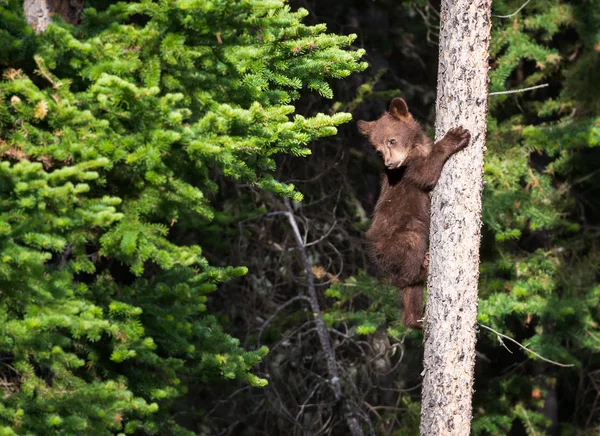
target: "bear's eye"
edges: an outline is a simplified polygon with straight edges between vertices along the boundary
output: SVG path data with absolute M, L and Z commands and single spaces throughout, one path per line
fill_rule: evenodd
M 397 141 L 395 139 L 391 139 L 388 141 L 389 145 L 393 146 L 396 145 Z

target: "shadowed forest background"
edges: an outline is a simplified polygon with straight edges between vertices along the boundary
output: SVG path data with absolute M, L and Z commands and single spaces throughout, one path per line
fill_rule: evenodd
M 345 418 L 349 413 L 359 416 L 365 435 L 414 435 L 419 433 L 422 333 L 402 326 L 397 291 L 378 279 L 363 240 L 378 195 L 382 162 L 356 130 L 356 119 L 375 120 L 394 96 L 404 97 L 413 114 L 433 137 L 438 41 L 438 2 L 293 0 L 289 6 L 309 13 L 301 22 L 307 26 L 326 24 L 328 34 L 357 35 L 355 40 L 324 35 L 299 24 L 300 17 L 259 14 L 263 2 L 230 1 L 139 3 L 109 7 L 109 2 L 91 1 L 78 28 L 60 22 L 36 36 L 22 17 L 20 1 L 0 1 L 0 434 L 348 435 Z M 600 3 L 597 0 L 494 0 L 490 53 L 490 93 L 548 85 L 531 91 L 489 96 L 478 322 L 515 339 L 542 356 L 571 368 L 548 363 L 482 327 L 477 337 L 473 435 L 595 435 L 600 432 Z M 284 196 L 294 200 L 290 204 L 302 235 L 322 310 L 336 355 L 344 401 L 336 401 L 328 384 L 327 362 L 306 296 L 307 272 L 285 212 Z M 239 37 L 239 46 L 228 53 L 228 42 Z M 258 46 L 280 38 L 263 52 Z

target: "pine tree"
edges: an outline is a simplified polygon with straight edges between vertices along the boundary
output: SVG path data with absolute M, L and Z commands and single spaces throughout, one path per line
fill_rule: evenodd
M 449 130 L 461 125 L 471 133 L 470 146 L 446 164 L 432 195 L 429 251 L 431 256 L 427 286 L 428 295 L 425 316 L 423 389 L 420 431 L 422 435 L 468 435 L 471 431 L 472 409 L 472 390 L 474 375 L 479 266 L 479 250 L 481 235 L 481 199 L 487 111 L 488 68 L 491 4 L 490 0 L 442 1 L 440 11 L 440 42 L 436 110 L 436 138 L 439 142 Z
M 215 209 L 211 201 L 216 194 L 215 177 L 226 177 L 275 194 L 301 199 L 294 186 L 280 183 L 274 177 L 276 154 L 307 156 L 312 139 L 335 134 L 337 125 L 349 121 L 350 114 L 318 115 L 308 118 L 295 114 L 294 101 L 308 91 L 331 99 L 330 80 L 343 78 L 367 66 L 359 61 L 363 50 L 346 50 L 355 37 L 326 34 L 324 25 L 304 26 L 305 10 L 292 11 L 282 0 L 210 0 L 148 1 L 107 4 L 96 2 L 84 11 L 79 28 L 56 20 L 37 36 L 24 20 L 21 3 L 13 0 L 0 4 L 0 154 L 0 254 L 0 344 L 3 397 L 0 403 L 1 434 L 191 434 L 173 420 L 174 411 L 186 406 L 177 400 L 191 387 L 222 379 L 239 379 L 255 387 L 267 382 L 250 372 L 268 349 L 243 350 L 238 340 L 225 333 L 216 317 L 206 314 L 208 295 L 222 283 L 247 273 L 245 266 L 212 267 L 189 233 L 213 227 L 223 212 Z

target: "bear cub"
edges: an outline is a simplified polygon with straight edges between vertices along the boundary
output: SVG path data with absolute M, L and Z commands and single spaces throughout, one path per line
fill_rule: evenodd
M 468 130 L 458 126 L 449 130 L 441 140 L 435 143 L 426 136 L 418 122 L 412 117 L 404 100 L 396 97 L 390 104 L 388 111 L 375 121 L 358 121 L 358 129 L 383 158 L 385 166 L 380 195 L 375 207 L 372 224 L 366 235 L 371 257 L 385 276 L 399 289 L 403 308 L 403 324 L 410 328 L 422 328 L 421 319 L 423 315 L 423 290 L 428 271 L 429 259 L 428 250 L 431 202 L 429 194 L 439 179 L 443 166 L 449 157 L 467 146 L 471 136 Z

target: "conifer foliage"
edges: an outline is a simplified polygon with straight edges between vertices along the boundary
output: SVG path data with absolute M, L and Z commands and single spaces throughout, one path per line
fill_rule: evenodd
M 329 82 L 365 68 L 361 50 L 346 50 L 355 37 L 326 34 L 324 25 L 302 25 L 306 10 L 293 11 L 280 0 L 170 0 L 103 4 L 91 2 L 78 28 L 57 21 L 37 36 L 23 18 L 21 1 L 0 2 L 0 229 L 0 377 L 3 397 L 0 403 L 0 434 L 189 434 L 172 419 L 177 398 L 185 393 L 190 382 L 237 378 L 257 387 L 267 383 L 250 371 L 268 350 L 243 351 L 238 340 L 224 333 L 215 317 L 205 314 L 207 297 L 220 283 L 245 274 L 245 267 L 211 267 L 198 246 L 188 244 L 187 232 L 208 227 L 219 213 L 209 201 L 217 189 L 216 174 L 274 193 L 300 199 L 293 185 L 280 183 L 273 177 L 276 153 L 306 156 L 310 140 L 336 133 L 336 126 L 350 120 L 350 114 L 298 116 L 293 103 L 304 92 L 315 92 L 324 97 L 333 97 Z

